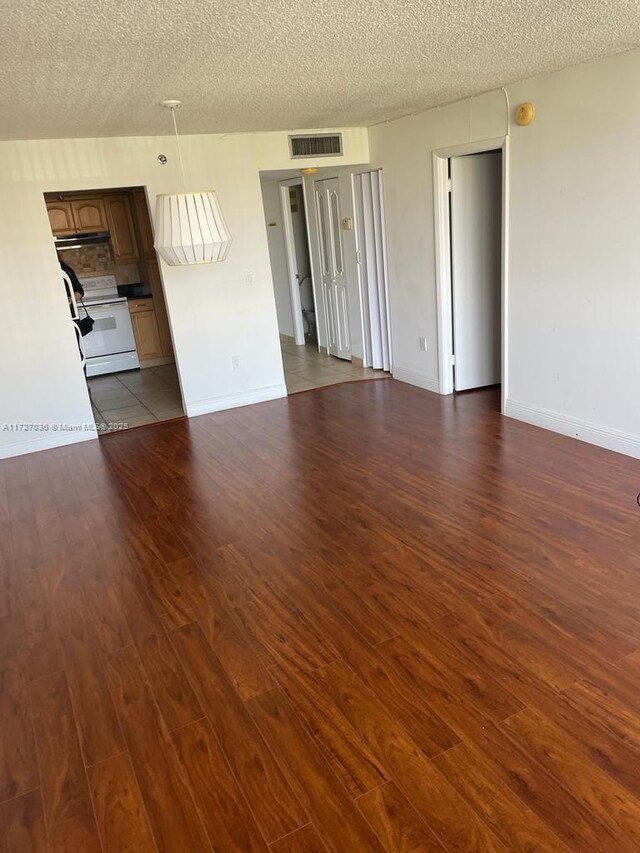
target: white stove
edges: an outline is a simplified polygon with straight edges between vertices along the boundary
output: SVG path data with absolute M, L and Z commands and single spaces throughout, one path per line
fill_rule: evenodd
M 118 295 L 116 277 L 107 275 L 105 276 L 99 276 L 83 278 L 79 278 L 85 292 L 84 301 L 87 305 L 92 304 L 103 303 L 126 302 L 126 297 Z
M 86 361 L 87 377 L 140 368 L 131 321 L 126 298 L 118 294 L 115 276 L 97 276 L 79 279 L 86 293 L 83 300 L 89 314 L 95 321 L 93 328 L 83 339 Z M 81 303 L 78 307 L 80 317 L 85 316 Z

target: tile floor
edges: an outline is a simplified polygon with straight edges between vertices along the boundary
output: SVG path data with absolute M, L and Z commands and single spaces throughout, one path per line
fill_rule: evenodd
M 390 378 L 390 373 L 369 368 L 358 367 L 347 361 L 331 356 L 319 354 L 316 343 L 297 346 L 291 337 L 281 336 L 280 340 L 287 388 L 289 394 L 295 393 L 342 382 L 366 379 L 383 379 Z
M 123 428 L 118 426 L 109 429 L 109 424 L 127 424 L 127 428 L 184 416 L 175 363 L 156 367 L 96 376 L 88 379 L 95 422 L 100 433 L 118 431 Z
M 122 430 L 121 424 L 126 424 L 128 428 L 184 416 L 175 363 L 156 367 L 92 377 L 87 380 L 90 389 L 94 418 L 100 434 Z M 315 343 L 297 346 L 291 338 L 281 336 L 281 344 L 287 389 L 290 394 L 347 381 L 389 378 L 390 374 L 383 371 L 357 367 L 350 362 L 318 353 Z

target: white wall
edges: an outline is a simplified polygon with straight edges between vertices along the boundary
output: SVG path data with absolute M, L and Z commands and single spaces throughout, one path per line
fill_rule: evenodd
M 529 99 L 537 107 L 534 124 L 520 129 L 511 120 L 507 159 L 509 197 L 507 414 L 640 457 L 640 239 L 640 161 L 637 150 L 640 133 L 640 115 L 634 107 L 640 82 L 640 51 L 636 50 L 506 87 L 512 106 Z M 437 149 L 502 136 L 506 128 L 506 108 L 500 91 L 369 129 L 371 163 L 383 168 L 387 223 L 395 376 L 433 390 L 438 389 L 433 202 L 431 151 Z M 428 337 L 428 352 L 419 351 L 418 336 Z
M 264 181 L 261 186 L 270 260 L 271 273 L 273 282 L 278 328 L 281 334 L 294 338 L 294 330 L 291 305 L 291 299 L 285 248 L 282 215 L 280 201 L 280 185 L 278 181 Z
M 43 192 L 145 185 L 153 202 L 155 195 L 182 189 L 172 137 L 76 140 L 50 140 L 0 143 L 0 314 L 3 318 L 0 339 L 0 457 L 92 437 L 95 433 L 59 431 L 55 433 L 18 432 L 3 429 L 2 424 L 36 423 L 81 425 L 92 421 L 88 396 L 79 363 L 42 194 Z M 161 265 L 186 411 L 191 415 L 285 394 L 259 177 L 259 170 L 291 168 L 286 133 L 195 136 L 181 138 L 188 186 L 194 189 L 216 188 L 234 240 L 228 259 L 219 265 L 180 268 Z M 344 129 L 343 133 L 344 155 L 338 162 L 357 163 L 368 159 L 367 135 L 364 129 Z M 162 168 L 156 160 L 160 152 L 169 155 L 170 164 Z M 240 370 L 232 370 L 231 356 L 240 355 Z M 254 281 L 247 285 L 247 273 Z
M 544 424 L 572 434 L 640 456 L 640 113 L 637 108 L 640 85 L 640 51 L 635 51 L 508 87 L 513 104 L 530 99 L 536 106 L 536 120 L 529 128 L 512 128 L 510 163 L 510 294 L 509 298 L 510 348 L 509 413 Z
M 382 167 L 385 203 L 394 376 L 432 390 L 438 391 L 438 372 L 435 265 L 435 238 L 432 168 L 432 151 L 440 149 L 504 135 L 506 124 L 505 100 L 502 92 L 493 92 L 476 98 L 371 128 L 369 132 L 372 165 Z M 427 352 L 420 351 L 419 340 L 421 336 L 427 337 Z

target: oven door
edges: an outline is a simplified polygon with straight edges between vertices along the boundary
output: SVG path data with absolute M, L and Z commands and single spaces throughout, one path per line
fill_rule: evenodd
M 139 364 L 128 306 L 126 302 L 122 302 L 87 305 L 88 312 L 95 322 L 92 331 L 83 338 L 87 363 L 87 376 L 93 376 L 105 373 L 138 368 Z

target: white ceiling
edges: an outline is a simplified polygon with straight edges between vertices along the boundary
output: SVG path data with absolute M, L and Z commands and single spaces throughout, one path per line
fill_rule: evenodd
M 166 97 L 184 101 L 179 117 L 181 132 L 222 132 L 367 125 L 488 90 L 503 84 L 628 48 L 640 42 L 640 4 L 634 0 L 403 0 L 318 0 L 313 4 L 288 0 L 25 0 L 0 0 L 0 139 L 158 134 L 168 132 L 170 116 L 156 105 Z

